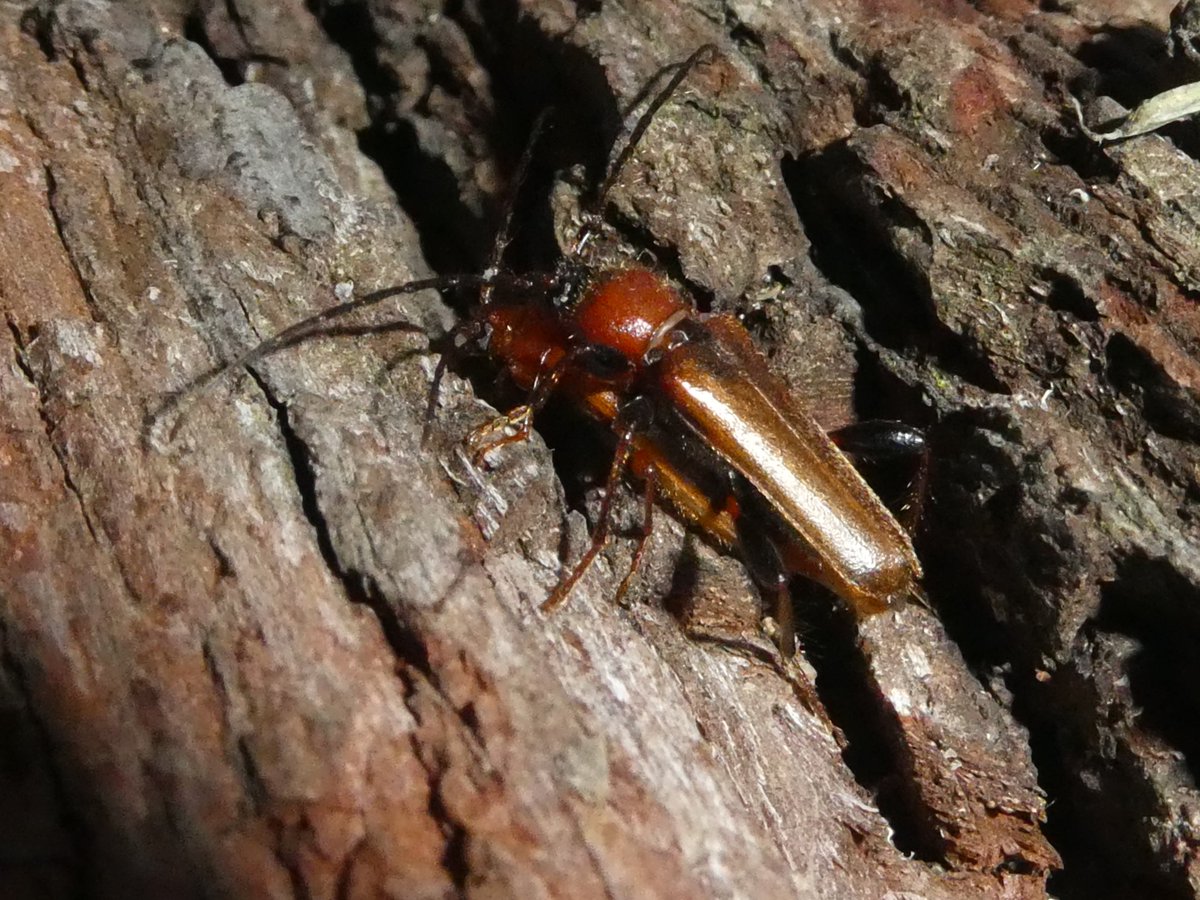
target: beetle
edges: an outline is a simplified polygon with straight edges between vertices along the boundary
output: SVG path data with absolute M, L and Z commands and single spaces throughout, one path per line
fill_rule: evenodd
M 662 69 L 642 92 L 670 71 L 671 79 L 649 102 L 611 163 L 573 244 L 552 272 L 513 274 L 502 269 L 515 201 L 511 196 L 485 272 L 478 275 L 451 275 L 419 280 L 351 299 L 299 322 L 196 381 L 153 415 L 221 376 L 321 332 L 333 321 L 394 296 L 428 290 L 478 289 L 481 301 L 451 332 L 450 348 L 435 368 L 426 413 L 426 438 L 441 380 L 457 354 L 458 340 L 476 343 L 528 396 L 527 402 L 472 433 L 466 441 L 478 460 L 499 446 L 528 437 L 534 415 L 552 395 L 561 396 L 615 433 L 616 446 L 590 547 L 540 606 L 547 613 L 560 605 L 608 541 L 613 495 L 628 473 L 643 484 L 644 517 L 641 538 L 617 597 L 622 596 L 644 553 L 657 497 L 665 499 L 681 518 L 719 546 L 739 552 L 758 584 L 774 596 L 779 645 L 786 656 L 796 648 L 788 581 L 800 574 L 827 587 L 861 617 L 922 597 L 922 569 L 909 534 L 853 466 L 846 453 L 917 459 L 916 496 L 923 490 L 928 458 L 922 432 L 897 423 L 860 423 L 829 435 L 774 373 L 740 321 L 729 314 L 702 314 L 657 271 L 638 265 L 597 271 L 583 259 L 597 231 L 607 196 L 655 115 L 693 69 L 716 54 L 715 45 L 704 45 L 685 60 Z M 539 117 L 513 179 L 513 195 L 520 188 L 546 117 Z M 420 331 L 418 326 L 400 322 L 387 327 Z

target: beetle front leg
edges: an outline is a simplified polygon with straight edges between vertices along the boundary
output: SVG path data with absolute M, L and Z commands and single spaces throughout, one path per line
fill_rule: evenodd
M 527 402 L 475 429 L 465 440 L 473 462 L 479 464 L 487 454 L 509 444 L 522 443 L 528 440 L 532 432 L 533 417 L 549 400 L 558 384 L 571 366 L 576 362 L 578 354 L 573 350 L 563 355 L 558 361 L 538 374 Z
M 588 344 L 580 344 L 572 347 L 551 365 L 546 365 L 543 355 L 543 367 L 536 377 L 527 402 L 475 429 L 465 440 L 473 462 L 478 465 L 488 453 L 507 445 L 527 441 L 531 436 L 534 415 L 545 406 L 564 377 L 573 370 L 587 367 L 591 357 L 603 353 L 603 348 Z
M 534 408 L 531 404 L 523 404 L 475 429 L 466 437 L 465 444 L 472 462 L 477 466 L 491 452 L 509 444 L 522 443 L 530 438 Z

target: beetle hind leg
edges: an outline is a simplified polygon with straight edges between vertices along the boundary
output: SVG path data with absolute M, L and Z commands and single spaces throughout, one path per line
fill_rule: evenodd
M 895 513 L 900 523 L 910 534 L 915 533 L 920 523 L 928 490 L 930 455 L 928 442 L 923 429 L 903 423 L 889 420 L 868 420 L 849 425 L 829 433 L 830 438 L 840 449 L 857 461 L 882 464 L 899 463 L 911 466 L 912 472 L 903 494 L 904 498 Z
M 795 612 L 790 589 L 791 574 L 775 541 L 766 532 L 754 527 L 747 527 L 739 530 L 739 547 L 743 561 L 750 575 L 772 602 L 772 615 L 775 625 L 773 637 L 782 655 L 786 658 L 792 657 L 797 650 Z

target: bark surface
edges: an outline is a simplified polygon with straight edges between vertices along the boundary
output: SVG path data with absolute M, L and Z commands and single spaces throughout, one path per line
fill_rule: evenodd
M 1200 712 L 1190 678 L 1200 642 L 1200 311 L 1200 139 L 1190 123 L 1100 149 L 1079 134 L 1067 97 L 1083 98 L 1092 125 L 1200 73 L 1193 52 L 1167 56 L 1170 3 L 866 0 L 567 2 L 69 0 L 0 6 L 0 689 L 0 893 L 7 897 L 1042 897 L 1154 896 L 1200 897 Z M 760 627 L 761 600 L 741 566 L 661 514 L 628 608 L 612 602 L 633 550 L 640 503 L 621 495 L 623 532 L 554 617 L 537 611 L 565 564 L 584 550 L 609 436 L 551 409 L 532 440 L 473 466 L 461 439 L 512 400 L 484 364 L 453 368 L 428 447 L 420 444 L 423 408 L 441 337 L 472 301 L 424 292 L 363 315 L 346 334 L 285 350 L 153 418 L 175 392 L 289 324 L 349 295 L 435 273 L 482 269 L 501 197 L 533 116 L 547 104 L 559 111 L 520 213 L 514 265 L 545 266 L 646 80 L 708 41 L 721 50 L 658 115 L 613 195 L 596 260 L 650 259 L 705 309 L 742 312 L 779 372 L 830 426 L 877 415 L 928 425 L 935 452 L 932 484 L 919 545 L 932 601 L 854 624 L 829 597 L 797 587 L 805 649 L 783 662 Z M 421 324 L 428 337 L 380 327 L 398 320 Z

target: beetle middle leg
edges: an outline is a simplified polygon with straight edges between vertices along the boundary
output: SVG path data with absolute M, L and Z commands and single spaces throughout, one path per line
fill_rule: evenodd
M 616 592 L 615 600 L 620 605 L 624 605 L 624 599 L 633 577 L 641 567 L 649 539 L 653 531 L 653 510 L 656 497 L 658 476 L 655 468 L 651 466 L 646 473 L 643 488 L 643 517 L 637 545 L 626 574 Z
M 650 408 L 644 397 L 632 398 L 619 412 L 615 424 L 619 434 L 600 505 L 597 524 L 593 532 L 590 545 L 571 571 L 562 578 L 540 608 L 542 612 L 551 612 L 561 605 L 575 585 L 584 574 L 607 544 L 611 529 L 613 499 L 634 451 L 635 437 L 648 427 Z M 640 552 L 635 554 L 635 565 L 640 559 Z M 654 484 L 654 478 L 647 478 L 648 484 Z M 648 495 L 650 504 L 653 500 L 652 495 Z

